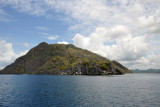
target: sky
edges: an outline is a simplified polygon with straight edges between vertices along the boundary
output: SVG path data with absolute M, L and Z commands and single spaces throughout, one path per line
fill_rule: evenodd
M 50 44 L 73 44 L 78 47 L 89 50 L 93 52 L 101 55 L 111 60 L 117 60 L 122 64 L 130 69 L 160 69 L 160 0 L 0 0 L 0 69 L 2 69 L 15 61 L 15 59 L 25 54 L 32 48 L 42 42 L 46 42 Z

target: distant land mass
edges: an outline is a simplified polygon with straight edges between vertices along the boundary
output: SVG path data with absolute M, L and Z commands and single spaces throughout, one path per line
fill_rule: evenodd
M 48 44 L 44 42 L 42 42 L 37 46 L 33 48 L 25 55 L 15 60 L 15 62 L 9 65 L 2 70 L 1 69 L 0 74 L 40 74 L 59 75 L 120 75 L 126 73 L 131 73 L 131 71 L 127 68 L 120 64 L 119 62 L 115 61 L 111 61 L 108 59 L 97 54 L 91 52 L 87 50 L 79 48 L 71 44 L 66 45 L 64 44 Z
M 160 69 L 151 69 L 143 70 L 135 69 L 130 70 L 134 73 L 160 73 Z

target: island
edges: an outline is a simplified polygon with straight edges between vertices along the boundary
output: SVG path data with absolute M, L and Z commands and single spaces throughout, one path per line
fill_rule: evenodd
M 97 54 L 84 49 L 79 48 L 71 44 L 66 45 L 64 44 L 48 44 L 44 42 L 42 42 L 37 46 L 31 49 L 27 54 L 16 59 L 15 62 L 9 65 L 2 70 L 1 69 L 0 74 L 34 74 L 63 75 L 121 75 L 125 73 L 131 73 L 131 71 L 118 62 L 116 61 L 111 61 L 108 59 Z
M 130 70 L 134 73 L 160 73 L 160 69 L 147 69 L 145 70 L 135 69 Z

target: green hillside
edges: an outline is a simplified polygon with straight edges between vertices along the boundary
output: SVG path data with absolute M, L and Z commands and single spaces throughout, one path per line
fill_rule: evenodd
M 114 61 L 112 62 L 106 58 L 103 57 L 97 54 L 90 52 L 90 51 L 75 47 L 75 46 L 71 44 L 67 45 L 61 44 L 48 44 L 44 42 L 42 42 L 37 46 L 33 48 L 25 55 L 19 58 L 13 63 L 2 70 L 0 72 L 2 74 L 43 74 L 62 75 L 107 75 L 128 73 L 132 72 L 126 68 L 119 63 Z

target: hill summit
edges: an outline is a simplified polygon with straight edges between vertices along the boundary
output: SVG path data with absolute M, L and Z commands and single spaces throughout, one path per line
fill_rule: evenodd
M 91 52 L 74 46 L 75 45 L 70 44 L 66 45 L 62 44 L 48 44 L 44 42 L 42 42 L 37 46 L 33 48 L 25 55 L 15 60 L 15 62 L 9 65 L 2 70 L 0 72 L 2 74 L 42 74 L 61 75 L 118 75 L 131 72 L 131 71 L 116 61 L 110 61 L 110 60 L 99 55 Z

